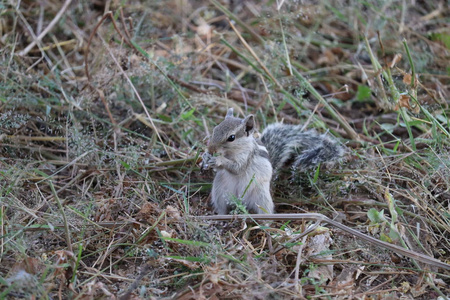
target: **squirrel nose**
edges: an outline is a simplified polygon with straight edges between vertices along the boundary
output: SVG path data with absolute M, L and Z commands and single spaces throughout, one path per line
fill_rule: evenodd
M 208 148 L 207 146 L 208 151 L 210 154 L 214 154 L 216 151 L 216 147 L 210 144 L 208 144 Z
M 216 148 L 211 142 L 211 138 L 209 138 L 207 142 L 207 150 L 210 154 L 214 154 L 216 152 Z

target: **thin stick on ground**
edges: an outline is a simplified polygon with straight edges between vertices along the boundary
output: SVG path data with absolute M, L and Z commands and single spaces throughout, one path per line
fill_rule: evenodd
M 73 253 L 70 231 L 67 220 L 62 204 L 60 200 L 53 184 L 51 180 L 50 179 L 49 184 L 51 189 L 58 206 L 59 210 L 60 210 L 63 221 L 65 234 L 67 246 L 69 251 Z
M 66 1 L 63 5 L 60 10 L 57 14 L 49 24 L 42 32 L 39 36 L 38 36 L 23 50 L 19 52 L 18 53 L 19 56 L 23 56 L 29 53 L 33 47 L 37 45 L 48 32 L 56 25 L 67 9 L 72 1 L 73 0 L 66 0 Z
M 226 220 L 241 219 L 264 220 L 318 220 L 334 226 L 346 232 L 354 235 L 368 242 L 390 250 L 416 260 L 445 269 L 450 270 L 450 265 L 429 256 L 415 252 L 405 248 L 379 240 L 375 238 L 362 233 L 354 229 L 344 225 L 336 221 L 330 219 L 324 215 L 316 213 L 302 213 L 298 214 L 260 214 L 238 215 L 225 215 L 203 216 L 191 217 L 201 220 Z

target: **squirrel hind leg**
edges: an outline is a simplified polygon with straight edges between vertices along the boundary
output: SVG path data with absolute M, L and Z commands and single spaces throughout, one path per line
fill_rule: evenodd
M 255 206 L 251 208 L 248 208 L 248 212 L 250 213 L 263 214 L 272 214 L 274 213 L 274 209 L 273 204 L 267 207 L 259 206 Z
M 257 212 L 259 214 L 274 214 L 274 208 L 273 203 L 271 206 L 266 209 L 263 209 L 258 207 Z
M 211 203 L 213 207 L 215 212 L 220 215 L 228 215 L 231 210 L 230 206 L 229 205 L 225 199 L 221 199 L 217 197 L 213 197 Z
M 265 214 L 273 214 L 274 212 L 274 204 L 272 199 L 266 195 L 262 195 L 258 201 L 251 204 L 252 205 L 247 205 L 247 208 L 250 213 Z
M 219 215 L 225 215 L 229 214 L 229 213 L 231 210 L 229 206 L 228 205 L 224 205 L 216 206 L 215 204 L 214 208 L 215 212 Z

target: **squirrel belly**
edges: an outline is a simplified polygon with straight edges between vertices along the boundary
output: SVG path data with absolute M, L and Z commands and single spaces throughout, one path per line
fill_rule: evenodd
M 254 138 L 254 115 L 249 115 L 242 119 L 233 116 L 233 109 L 229 108 L 225 120 L 215 127 L 209 141 L 208 150 L 202 156 L 201 170 L 212 168 L 217 172 L 213 182 L 212 193 L 212 204 L 216 212 L 220 214 L 225 214 L 229 213 L 236 199 L 240 199 L 249 212 L 264 213 L 273 213 L 274 209 L 270 188 L 273 171 L 288 166 L 295 168 L 306 169 L 322 162 L 330 162 L 339 160 L 345 152 L 344 148 L 335 141 L 324 134 L 320 135 L 314 130 L 303 132 L 301 125 L 291 125 L 276 123 L 268 126 L 263 132 L 259 139 Z M 219 156 L 213 156 L 216 152 Z

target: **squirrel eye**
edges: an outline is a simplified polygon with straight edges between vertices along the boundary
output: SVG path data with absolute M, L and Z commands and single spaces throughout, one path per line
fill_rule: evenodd
M 235 140 L 235 135 L 230 135 L 227 140 L 227 141 L 231 142 Z

